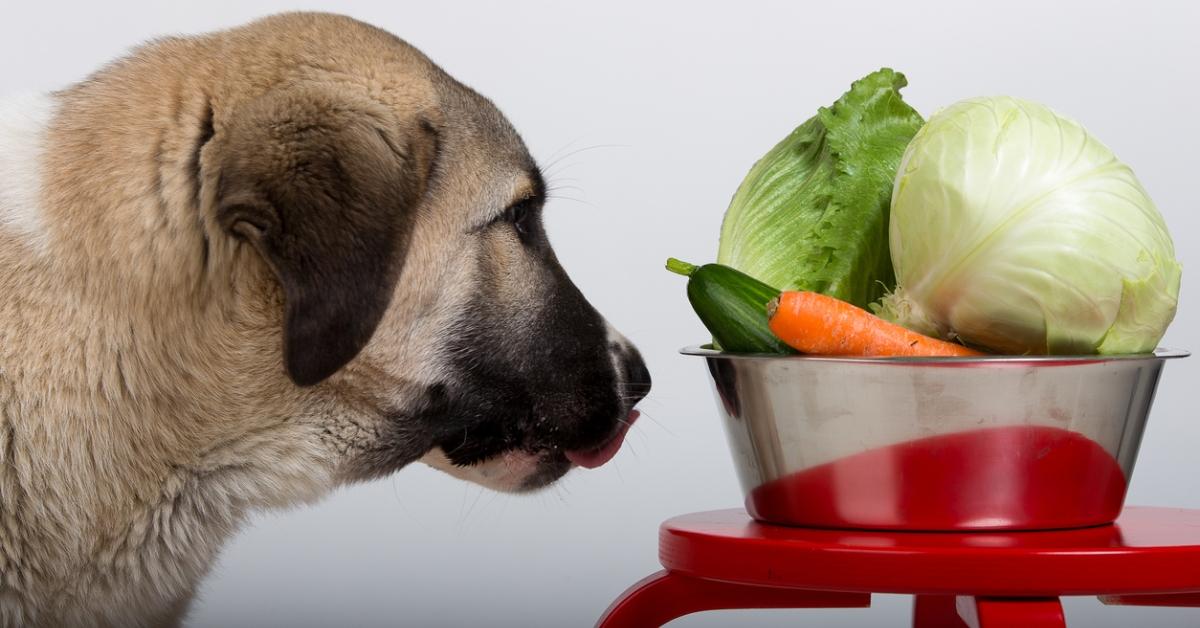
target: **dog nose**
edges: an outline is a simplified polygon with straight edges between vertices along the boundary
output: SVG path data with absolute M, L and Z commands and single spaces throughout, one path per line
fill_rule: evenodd
M 635 349 L 626 358 L 624 368 L 626 376 L 624 400 L 628 409 L 632 409 L 635 405 L 645 398 L 650 391 L 652 383 L 649 371 L 640 355 Z

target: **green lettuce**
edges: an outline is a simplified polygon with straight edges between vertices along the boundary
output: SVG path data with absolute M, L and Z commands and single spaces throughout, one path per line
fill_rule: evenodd
M 903 75 L 886 67 L 855 82 L 838 101 L 798 127 L 754 165 L 733 197 L 722 224 L 718 260 L 781 290 L 814 290 L 865 308 L 895 286 L 895 279 L 888 247 L 889 210 L 893 181 L 906 146 L 923 124 L 921 116 L 901 99 L 899 90 L 908 83 Z

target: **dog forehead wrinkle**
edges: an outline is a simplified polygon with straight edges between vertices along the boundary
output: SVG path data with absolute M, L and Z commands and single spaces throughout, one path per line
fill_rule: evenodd
M 490 100 L 448 76 L 434 83 L 445 117 L 455 123 L 446 127 L 448 149 L 462 156 L 487 155 L 487 162 L 475 162 L 481 172 L 492 178 L 499 177 L 520 183 L 528 180 L 530 172 L 536 172 L 536 164 L 522 139 L 510 122 Z M 505 205 L 514 198 L 515 189 L 507 188 L 499 196 L 505 197 L 501 202 Z

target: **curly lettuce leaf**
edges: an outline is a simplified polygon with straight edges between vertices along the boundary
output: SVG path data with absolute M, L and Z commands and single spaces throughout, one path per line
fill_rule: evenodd
M 908 83 L 903 75 L 886 67 L 855 82 L 838 101 L 798 127 L 754 165 L 733 197 L 722 224 L 718 260 L 779 289 L 816 291 L 865 307 L 896 285 L 888 247 L 889 211 L 893 180 L 906 146 L 924 122 L 921 116 L 901 99 L 899 90 Z

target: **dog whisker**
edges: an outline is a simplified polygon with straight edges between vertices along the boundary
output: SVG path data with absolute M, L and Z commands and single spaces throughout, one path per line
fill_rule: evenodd
M 498 491 L 488 491 L 491 493 L 491 497 L 485 504 L 483 510 L 486 511 L 491 507 L 502 494 Z M 502 504 L 506 503 L 504 499 L 500 502 Z M 494 521 L 499 517 L 495 517 L 491 519 Z
M 654 395 L 646 397 L 644 400 L 645 403 L 652 404 L 661 408 L 664 407 L 662 402 L 664 395 L 669 400 L 677 400 L 678 396 L 674 396 L 665 395 L 657 390 Z
M 596 208 L 597 206 L 593 203 L 582 199 L 571 197 L 556 195 L 547 195 L 547 198 L 551 199 L 555 199 L 572 201 L 587 205 L 591 207 Z
M 568 492 L 564 482 L 560 482 L 554 485 L 553 485 L 550 491 L 543 491 L 542 495 L 547 495 L 550 497 L 557 498 L 560 503 L 566 505 L 568 502 L 564 494 Z
M 476 492 L 475 499 L 471 502 L 471 506 L 467 510 L 465 514 L 460 521 L 460 523 L 464 523 L 468 519 L 483 495 L 485 490 L 481 485 Z
M 665 431 L 669 435 L 673 437 L 678 437 L 678 435 L 671 430 L 649 413 L 642 409 L 640 409 L 640 416 L 647 419 Z
M 560 180 L 561 176 L 573 168 L 581 164 L 583 162 L 575 162 L 565 163 L 553 170 L 543 172 L 544 179 L 548 181 L 555 181 Z
M 573 200 L 581 202 L 585 202 L 581 198 L 574 196 L 570 196 L 562 194 L 555 190 L 548 190 L 546 194 L 547 201 L 558 199 L 569 200 Z
M 500 512 L 497 516 L 497 520 L 503 519 L 503 518 L 507 511 L 508 506 L 513 500 L 509 499 L 505 499 L 501 501 L 501 507 Z M 496 494 L 499 495 L 498 491 Z
M 581 186 L 573 185 L 562 185 L 554 184 L 547 186 L 546 191 L 547 195 L 551 195 L 560 190 L 573 190 L 581 192 L 584 190 Z
M 470 488 L 467 486 L 463 486 L 461 496 L 460 507 L 458 515 L 457 525 L 461 526 L 466 509 L 468 497 L 470 493 Z
M 582 180 L 578 177 L 563 177 L 556 174 L 551 178 L 547 178 L 547 185 L 551 188 L 555 187 L 558 182 L 572 182 L 577 183 Z
M 628 448 L 629 455 L 633 457 L 640 457 L 639 450 L 638 451 L 639 445 L 630 440 Z
M 407 516 L 409 520 L 414 522 L 420 527 L 423 532 L 430 532 L 429 527 L 424 520 L 417 516 L 411 509 L 406 501 L 401 498 L 399 490 L 399 479 L 393 475 L 391 483 L 392 493 L 395 499 L 396 503 L 400 506 L 400 510 Z
M 605 148 L 630 148 L 630 145 L 614 144 L 597 144 L 579 148 L 568 152 L 558 157 L 546 165 L 542 170 L 548 170 L 556 164 L 566 158 L 588 151 Z
M 545 182 L 547 190 L 551 190 L 561 188 L 564 184 L 569 185 L 574 185 L 580 183 L 581 179 L 578 177 L 572 177 L 560 176 L 564 173 L 556 173 L 546 176 Z
M 556 149 L 546 158 L 549 163 L 553 163 L 559 157 L 560 153 L 569 149 L 583 138 L 577 137 Z

